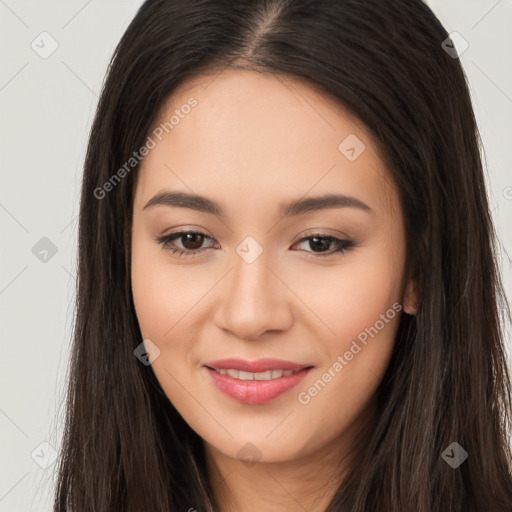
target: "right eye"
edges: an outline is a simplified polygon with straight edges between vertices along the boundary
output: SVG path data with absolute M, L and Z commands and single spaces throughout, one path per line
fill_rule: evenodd
M 161 244 L 164 248 L 179 256 L 185 255 L 188 256 L 193 256 L 193 253 L 203 252 L 204 248 L 200 249 L 206 239 L 214 240 L 204 233 L 196 231 L 182 231 L 164 236 L 156 239 L 157 242 Z M 175 241 L 181 239 L 181 244 L 183 248 L 174 246 Z

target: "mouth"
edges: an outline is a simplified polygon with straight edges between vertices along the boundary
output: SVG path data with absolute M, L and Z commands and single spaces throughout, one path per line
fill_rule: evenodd
M 207 372 L 211 382 L 219 390 L 230 397 L 240 402 L 253 405 L 267 403 L 296 386 L 309 372 L 314 366 L 300 364 L 287 361 L 272 359 L 262 359 L 253 362 L 236 359 L 208 362 L 203 367 Z
M 227 375 L 235 379 L 246 381 L 256 380 L 261 381 L 268 381 L 274 379 L 282 378 L 284 376 L 288 376 L 300 372 L 303 368 L 296 370 L 281 370 L 283 369 L 268 370 L 261 372 L 250 372 L 234 369 L 216 368 L 206 367 L 222 375 Z

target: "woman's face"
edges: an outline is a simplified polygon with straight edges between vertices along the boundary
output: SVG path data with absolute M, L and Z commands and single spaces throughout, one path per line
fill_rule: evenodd
M 373 404 L 373 396 L 389 361 L 403 303 L 413 299 L 410 285 L 404 284 L 405 244 L 402 214 L 395 189 L 365 127 L 324 94 L 295 79 L 228 70 L 217 77 L 207 76 L 181 85 L 163 107 L 148 140 L 148 152 L 139 167 L 134 202 L 131 275 L 134 302 L 142 335 L 153 358 L 155 344 L 161 352 L 151 365 L 165 393 L 184 419 L 213 449 L 227 457 L 273 462 L 291 460 L 316 452 L 342 439 Z M 279 359 L 255 365 L 248 364 L 261 359 Z M 170 235 L 189 231 L 200 233 L 174 237 Z M 292 364 L 300 371 L 288 375 Z M 322 204 L 317 198 L 333 196 Z M 226 359 L 243 360 L 214 363 Z

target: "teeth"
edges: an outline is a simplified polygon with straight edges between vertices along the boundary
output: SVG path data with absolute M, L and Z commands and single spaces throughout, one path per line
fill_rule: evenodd
M 288 370 L 269 370 L 262 372 L 255 372 L 257 373 L 236 370 L 234 369 L 216 369 L 216 371 L 222 375 L 227 375 L 233 378 L 246 381 L 249 380 L 269 380 L 291 375 L 292 373 L 296 373 L 296 371 Z

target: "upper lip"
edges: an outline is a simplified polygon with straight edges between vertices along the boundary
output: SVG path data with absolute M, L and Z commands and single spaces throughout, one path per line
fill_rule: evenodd
M 311 367 L 313 365 L 303 364 L 278 359 L 268 358 L 259 359 L 254 361 L 250 361 L 233 358 L 218 360 L 205 363 L 204 365 L 213 369 L 232 369 L 255 373 L 262 372 L 269 370 L 298 370 Z

